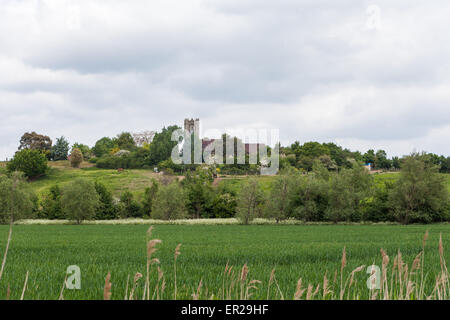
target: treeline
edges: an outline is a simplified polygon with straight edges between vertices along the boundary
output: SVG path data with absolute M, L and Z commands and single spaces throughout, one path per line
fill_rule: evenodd
M 72 167 L 77 167 L 84 161 L 89 161 L 99 168 L 114 169 L 154 169 L 155 167 L 168 173 L 183 174 L 187 171 L 194 171 L 199 165 L 190 164 L 180 165 L 174 164 L 171 159 L 172 150 L 177 144 L 172 138 L 172 133 L 180 127 L 174 125 L 163 129 L 159 132 L 147 132 L 134 135 L 128 132 L 123 132 L 112 138 L 104 137 L 98 140 L 92 148 L 84 144 L 74 143 L 71 148 L 66 138 L 62 137 L 58 138 L 53 146 L 50 137 L 33 132 L 24 134 L 20 140 L 19 150 L 8 164 L 8 171 L 22 171 L 29 178 L 45 175 L 47 168 L 46 161 L 70 160 Z M 312 171 L 314 163 L 319 162 L 330 171 L 337 171 L 351 168 L 356 163 L 369 164 L 374 170 L 399 170 L 405 158 L 396 157 L 388 158 L 385 150 L 369 150 L 363 154 L 358 151 L 354 152 L 332 143 L 309 142 L 302 144 L 296 142 L 287 147 L 280 146 L 280 169 L 294 168 L 307 172 Z M 234 137 L 234 164 L 216 165 L 220 172 L 224 174 L 246 174 L 255 175 L 260 172 L 259 157 L 257 164 L 249 164 L 249 156 L 247 152 L 245 164 L 238 164 L 236 152 L 238 144 L 242 144 L 241 140 Z M 441 173 L 450 173 L 450 157 L 441 156 L 429 153 L 426 160 L 436 166 Z M 227 136 L 223 135 L 224 164 L 227 144 L 225 143 Z M 271 151 L 269 147 L 269 155 Z
M 363 163 L 369 165 L 370 163 L 372 169 L 379 170 L 400 170 L 404 158 L 396 157 L 388 158 L 386 151 L 382 150 L 376 150 L 370 149 L 364 154 L 358 151 L 351 151 L 333 143 L 328 143 L 308 142 L 301 145 L 298 141 L 287 147 L 281 147 L 280 150 L 282 157 L 280 161 L 282 167 L 290 166 L 307 171 L 311 171 L 315 162 L 319 161 L 329 170 L 339 170 L 343 168 L 351 168 L 354 162 Z M 440 173 L 450 173 L 450 157 L 431 153 L 427 153 L 426 161 L 433 165 L 437 166 Z
M 104 184 L 80 178 L 72 181 L 62 187 L 54 185 L 39 199 L 31 192 L 23 177 L 17 172 L 8 177 L 4 175 L 0 180 L 0 221 L 7 222 L 10 216 L 15 219 L 24 217 L 50 219 L 67 219 L 80 223 L 84 220 L 99 219 L 148 218 L 169 220 L 187 218 L 222 218 L 237 217 L 244 225 L 256 218 L 267 218 L 279 221 L 290 219 L 321 222 L 355 222 L 370 221 L 374 222 L 427 223 L 450 221 L 450 207 L 448 187 L 445 182 L 445 176 L 438 173 L 438 167 L 432 164 L 428 154 L 413 154 L 403 159 L 400 173 L 395 181 L 384 179 L 376 181 L 366 168 L 356 163 L 350 168 L 334 172 L 329 170 L 319 161 L 314 162 L 311 172 L 306 173 L 293 167 L 284 170 L 278 175 L 272 178 L 269 190 L 263 189 L 258 178 L 250 178 L 243 182 L 240 189 L 232 188 L 226 184 L 213 185 L 213 171 L 211 167 L 197 167 L 195 171 L 188 171 L 183 180 L 173 179 L 154 180 L 142 195 L 136 196 L 125 190 L 117 200 Z

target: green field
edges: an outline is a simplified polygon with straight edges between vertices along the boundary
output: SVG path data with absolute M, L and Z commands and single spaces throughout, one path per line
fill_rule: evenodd
M 326 271 L 331 283 L 335 271 L 340 268 L 342 249 L 346 246 L 348 263 L 346 267 L 346 273 L 361 265 L 381 264 L 380 248 L 384 248 L 392 261 L 399 248 L 402 252 L 404 261 L 410 264 L 416 255 L 421 251 L 423 234 L 426 230 L 430 231 L 425 257 L 425 270 L 430 290 L 439 267 L 438 240 L 442 232 L 446 256 L 449 256 L 450 225 L 410 226 L 384 225 L 353 226 L 335 225 L 300 226 L 278 225 L 257 226 L 171 225 L 157 225 L 153 232 L 153 237 L 163 240 L 154 256 L 159 258 L 167 285 L 164 298 L 171 298 L 173 294 L 173 253 L 178 243 L 182 243 L 181 252 L 177 264 L 178 292 L 179 298 L 191 298 L 201 279 L 203 299 L 221 291 L 224 269 L 227 263 L 239 269 L 247 262 L 249 269 L 249 278 L 261 280 L 260 288 L 252 298 L 266 298 L 268 282 L 272 268 L 276 268 L 276 278 L 281 291 L 286 299 L 292 299 L 298 278 L 302 277 L 304 285 L 322 283 Z M 68 265 L 77 265 L 81 268 L 82 290 L 64 291 L 65 299 L 102 299 L 105 275 L 110 271 L 113 299 L 123 299 L 128 275 L 132 279 L 137 271 L 145 275 L 146 257 L 146 232 L 148 225 L 18 225 L 14 227 L 13 237 L 3 278 L 0 283 L 0 299 L 5 299 L 8 284 L 11 290 L 11 298 L 19 299 L 27 270 L 29 278 L 25 299 L 58 299 Z M 365 285 L 368 276 L 364 270 L 356 275 L 361 298 L 367 298 L 368 292 Z M 0 251 L 2 255 L 7 236 L 8 226 L 0 226 Z M 273 284 L 268 297 L 281 298 Z M 137 293 L 142 296 L 142 287 L 138 285 Z M 153 270 L 152 282 L 157 276 Z

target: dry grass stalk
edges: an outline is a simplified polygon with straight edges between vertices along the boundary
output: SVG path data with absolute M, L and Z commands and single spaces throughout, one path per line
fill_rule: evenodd
M 25 279 L 23 288 L 22 293 L 20 299 L 20 300 L 24 300 L 24 296 L 27 288 L 28 279 L 29 275 L 29 272 L 27 271 Z
M 104 291 L 103 298 L 104 296 L 104 300 L 110 300 L 111 296 L 111 289 L 112 285 L 110 281 L 111 277 L 111 273 L 109 271 L 105 279 Z
M 177 257 L 180 255 L 180 251 L 181 243 L 180 244 L 179 243 L 175 249 L 174 258 L 174 300 L 177 300 L 177 289 L 176 266 Z

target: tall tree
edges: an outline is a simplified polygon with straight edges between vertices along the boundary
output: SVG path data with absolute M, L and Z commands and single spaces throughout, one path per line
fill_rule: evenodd
M 239 221 L 244 224 L 249 224 L 252 220 L 256 218 L 261 210 L 262 204 L 264 200 L 264 194 L 256 178 L 251 178 L 244 183 L 240 192 L 239 193 L 237 203 L 237 211 L 236 216 Z
M 94 183 L 92 181 L 82 178 L 77 178 L 64 187 L 61 202 L 62 200 L 63 211 L 66 218 L 80 224 L 85 220 L 90 220 L 94 218 L 96 213 L 96 210 L 100 204 L 98 195 L 96 191 Z
M 62 160 L 67 160 L 69 149 L 69 143 L 66 138 L 62 135 L 59 139 L 58 137 L 55 144 L 52 148 L 51 155 L 51 159 L 55 161 Z

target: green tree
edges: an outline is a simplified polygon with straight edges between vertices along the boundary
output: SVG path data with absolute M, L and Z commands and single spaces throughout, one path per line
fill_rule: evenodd
M 213 177 L 212 169 L 205 166 L 198 166 L 194 172 L 187 172 L 185 178 L 182 182 L 185 190 L 187 201 L 187 208 L 191 217 L 199 219 L 200 217 L 206 218 L 211 216 L 211 205 L 213 194 L 213 192 L 211 184 L 214 178 Z
M 339 221 L 359 221 L 363 219 L 363 214 L 361 204 L 372 195 L 373 189 L 373 178 L 365 168 L 356 163 L 352 169 L 345 169 L 331 177 L 329 193 L 329 204 L 326 215 L 328 219 L 336 223 Z
M 103 183 L 97 181 L 95 184 L 95 189 L 99 197 L 99 205 L 96 210 L 95 219 L 100 220 L 109 220 L 117 218 L 117 209 L 115 204 L 113 198 L 112 194 Z
M 151 144 L 149 148 L 148 165 L 156 165 L 165 160 L 169 159 L 172 153 L 172 149 L 179 143 L 176 141 L 172 141 L 172 133 L 176 130 L 181 128 L 177 126 L 170 126 L 167 128 L 163 128 L 160 133 L 156 133 Z
M 120 150 L 124 150 L 133 151 L 136 147 L 135 141 L 131 133 L 127 132 L 122 132 L 115 138 L 113 140 L 114 145 L 116 145 Z
M 40 214 L 43 218 L 50 219 L 63 219 L 64 217 L 61 200 L 62 192 L 58 184 L 51 186 L 49 190 L 43 195 L 41 202 L 42 209 Z
M 121 210 L 121 217 L 126 218 L 135 218 L 142 217 L 142 209 L 139 203 L 134 198 L 133 194 L 128 191 L 124 191 L 126 192 L 123 192 L 120 198 Z
M 14 157 L 9 161 L 7 165 L 7 169 L 9 172 L 18 171 L 23 172 L 27 178 L 33 178 L 45 174 L 48 168 L 47 165 L 47 159 L 45 155 L 41 151 L 32 149 L 25 149 L 15 153 Z
M 144 192 L 144 198 L 142 203 L 142 207 L 144 212 L 144 216 L 150 216 L 151 214 L 152 206 L 157 193 L 159 188 L 159 184 L 157 180 L 153 178 L 152 181 L 151 186 L 146 188 Z
M 114 143 L 111 138 L 106 137 L 104 137 L 102 138 L 96 142 L 95 146 L 92 149 L 93 154 L 97 157 L 102 157 L 103 155 L 107 155 L 114 147 Z
M 73 149 L 71 154 L 70 157 L 70 162 L 72 167 L 77 168 L 78 168 L 83 161 L 83 155 L 80 149 L 74 148 L 76 149 Z
M 449 194 L 444 177 L 438 174 L 439 168 L 430 161 L 429 156 L 422 154 L 415 153 L 404 158 L 401 169 L 400 177 L 395 184 L 394 188 L 390 196 L 390 200 L 395 216 L 399 222 L 405 224 L 417 222 L 424 223 L 436 222 L 448 219 Z
M 263 203 L 264 199 L 264 194 L 256 178 L 249 178 L 243 185 L 238 195 L 237 205 L 237 209 L 236 218 L 242 223 L 247 225 L 255 218 L 256 218 L 261 211 L 261 207 Z
M 69 150 L 69 142 L 65 139 L 64 135 L 59 138 L 58 137 L 55 144 L 52 148 L 51 153 L 51 159 L 55 161 L 62 160 L 67 160 L 67 158 Z
M 292 182 L 293 174 L 289 173 L 283 173 L 275 177 L 272 183 L 270 193 L 267 199 L 265 209 L 265 214 L 267 217 L 275 219 L 277 223 L 282 220 L 287 219 L 289 215 L 290 203 L 291 196 L 293 183 Z
M 24 178 L 23 174 L 19 172 L 13 172 L 10 177 L 4 176 L 0 176 L 0 224 L 8 223 L 12 224 L 14 221 L 31 216 L 35 207 L 35 195 Z
M 187 212 L 185 205 L 185 196 L 184 191 L 178 183 L 179 182 L 174 182 L 166 186 L 161 186 L 158 191 L 152 205 L 151 216 L 153 219 L 172 220 L 186 218 Z
M 93 182 L 84 178 L 77 178 L 64 187 L 62 196 L 61 198 L 64 214 L 67 219 L 74 221 L 78 224 L 81 224 L 85 220 L 90 220 L 95 217 L 96 211 L 100 204 L 99 197 L 97 193 Z

